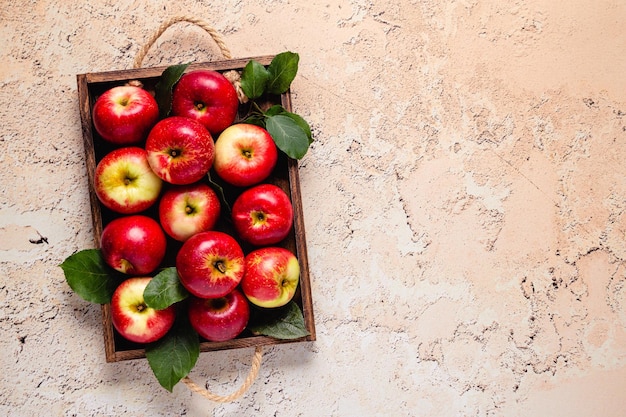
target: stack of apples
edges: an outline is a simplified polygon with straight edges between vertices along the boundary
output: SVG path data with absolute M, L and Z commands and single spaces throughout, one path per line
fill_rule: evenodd
M 194 70 L 183 75 L 172 90 L 171 110 L 166 117 L 160 117 L 158 104 L 151 93 L 137 85 L 115 86 L 102 93 L 93 104 L 92 119 L 96 131 L 109 150 L 98 162 L 94 175 L 95 194 L 102 205 L 116 215 L 103 227 L 100 249 L 105 262 L 126 277 L 115 291 L 111 300 L 111 315 L 113 326 L 124 338 L 137 343 L 150 343 L 162 338 L 174 324 L 176 315 L 184 311 L 197 334 L 210 341 L 225 341 L 237 337 L 246 327 L 250 317 L 250 303 L 263 309 L 277 308 L 291 301 L 298 285 L 300 268 L 296 255 L 279 244 L 290 234 L 293 224 L 293 208 L 289 196 L 279 187 L 267 181 L 278 160 L 278 150 L 270 134 L 261 126 L 235 122 L 240 103 L 233 85 L 220 72 L 209 70 Z M 144 303 L 144 290 L 163 264 L 167 251 L 175 250 L 175 265 L 180 284 L 190 293 L 183 309 L 175 304 L 158 311 Z M 226 212 L 208 176 L 210 171 L 238 191 L 232 208 Z M 221 216 L 226 215 L 233 231 L 215 230 Z

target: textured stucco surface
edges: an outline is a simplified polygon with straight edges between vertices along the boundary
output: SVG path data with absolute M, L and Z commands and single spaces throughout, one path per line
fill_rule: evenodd
M 624 416 L 626 380 L 626 130 L 626 6 L 621 1 L 443 1 L 427 0 L 361 1 L 102 1 L 78 7 L 79 1 L 6 1 L 0 3 L 0 146 L 0 416 L 563 416 Z M 159 388 L 145 360 L 108 364 L 104 360 L 99 307 L 85 303 L 68 289 L 58 264 L 70 253 L 93 245 L 92 231 L 76 87 L 76 74 L 130 68 L 139 48 L 168 16 L 187 13 L 205 19 L 221 33 L 236 58 L 293 50 L 301 54 L 299 75 L 293 86 L 293 108 L 311 123 L 316 140 L 300 169 L 318 341 L 267 348 L 258 380 L 241 400 L 225 405 L 213 404 L 179 384 L 171 394 Z M 218 49 L 201 29 L 183 23 L 166 31 L 143 63 L 150 66 L 218 58 Z M 252 350 L 203 353 L 191 376 L 222 395 L 238 387 L 247 373 Z

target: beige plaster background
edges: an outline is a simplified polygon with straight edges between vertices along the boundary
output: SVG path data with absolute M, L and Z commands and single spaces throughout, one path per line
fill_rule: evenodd
M 502 1 L 490 0 L 346 0 L 96 1 L 92 2 L 4 0 L 0 4 L 0 329 L 0 416 L 622 416 L 626 407 L 626 146 L 626 4 L 613 0 Z M 58 264 L 72 252 L 93 245 L 75 74 L 129 68 L 139 48 L 167 17 L 187 13 L 204 19 L 222 33 L 235 58 L 294 51 L 301 54 L 300 70 L 292 89 L 294 109 L 311 123 L 316 140 L 300 169 L 318 341 L 267 349 L 258 379 L 243 399 L 227 405 L 213 404 L 179 384 L 172 395 L 159 387 L 145 360 L 106 364 L 104 358 L 99 307 L 85 303 L 69 290 Z M 143 64 L 147 66 L 216 59 L 219 51 L 202 30 L 182 23 L 164 33 Z M 191 376 L 222 395 L 233 391 L 246 376 L 252 353 L 250 349 L 203 354 Z

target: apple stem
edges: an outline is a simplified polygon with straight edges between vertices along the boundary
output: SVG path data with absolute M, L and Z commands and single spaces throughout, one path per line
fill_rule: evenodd
M 246 115 L 243 119 L 245 120 L 250 117 L 256 116 L 260 116 L 262 119 L 263 123 L 265 123 L 265 117 L 264 119 L 265 114 L 261 107 L 253 100 L 251 100 L 251 106 L 247 114 Z
M 253 108 L 254 106 L 256 110 L 256 111 L 260 113 L 260 114 L 264 114 L 264 112 L 262 108 L 254 101 L 252 101 Z
M 226 267 L 223 261 L 221 260 L 214 262 L 214 266 L 219 272 L 224 273 L 226 272 Z

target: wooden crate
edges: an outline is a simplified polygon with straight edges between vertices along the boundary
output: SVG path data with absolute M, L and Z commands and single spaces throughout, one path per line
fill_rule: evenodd
M 246 330 L 238 338 L 224 342 L 211 342 L 201 339 L 201 352 L 316 340 L 315 330 L 301 197 L 297 161 L 280 152 L 280 156 L 274 172 L 265 182 L 272 183 L 279 186 L 290 196 L 294 211 L 294 224 L 290 235 L 278 245 L 288 248 L 299 258 L 301 273 L 299 287 L 294 299 L 303 312 L 306 327 L 310 335 L 303 338 L 292 340 L 282 340 L 264 336 L 253 335 Z M 146 90 L 154 92 L 154 87 L 166 67 L 155 67 L 126 70 L 81 74 L 77 75 L 78 91 L 88 179 L 89 184 L 95 246 L 99 248 L 101 234 L 104 226 L 114 218 L 120 215 L 110 211 L 99 202 L 94 190 L 94 175 L 96 166 L 103 156 L 114 148 L 100 138 L 93 127 L 92 118 L 92 107 L 97 97 L 109 88 L 124 84 L 130 80 L 140 80 Z M 115 330 L 112 324 L 109 304 L 104 304 L 102 308 L 105 350 L 107 363 L 145 357 L 145 351 L 142 345 L 129 342 L 121 337 Z M 186 71 L 197 69 L 207 69 L 219 71 L 241 70 L 251 58 L 267 66 L 274 56 L 257 57 L 190 64 Z M 174 266 L 174 259 L 180 243 L 168 238 L 168 247 L 166 256 L 161 267 Z M 291 112 L 291 102 L 290 91 L 270 99 L 267 104 L 280 104 Z M 210 176 L 214 182 L 220 182 L 230 203 L 241 191 L 220 181 L 215 173 Z M 215 229 L 232 232 L 228 223 L 220 219 Z M 153 207 L 144 213 L 158 219 L 157 210 Z M 239 120 L 246 110 L 244 105 L 240 105 Z M 242 244 L 245 254 L 252 248 Z

